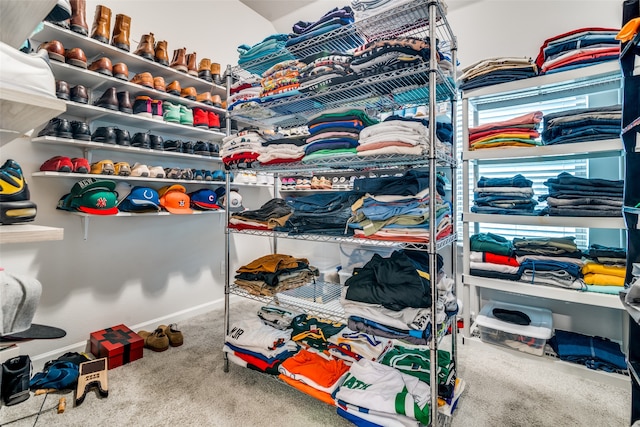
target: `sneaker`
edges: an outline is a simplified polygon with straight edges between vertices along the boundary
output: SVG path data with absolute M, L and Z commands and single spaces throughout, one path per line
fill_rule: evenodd
M 149 349 L 153 351 L 160 352 L 164 351 L 168 349 L 170 345 L 169 339 L 162 329 L 159 328 L 152 332 L 149 332 L 142 330 L 137 333 L 144 341 L 144 347 Z
M 138 96 L 135 100 L 133 106 L 133 114 L 139 115 L 145 117 L 152 118 L 152 99 L 147 96 Z
M 87 159 L 83 158 L 72 158 L 71 160 L 73 167 L 73 172 L 76 173 L 88 174 L 90 170 L 90 165 Z
M 37 212 L 37 205 L 29 200 L 30 194 L 26 180 L 19 164 L 12 159 L 8 159 L 0 169 L 0 224 L 9 224 L 33 221 Z
M 128 162 L 118 162 L 114 164 L 115 174 L 115 175 L 122 176 L 129 176 L 131 173 L 131 168 Z
M 189 108 L 183 105 L 179 105 L 180 113 L 180 121 L 179 119 L 180 124 L 181 124 L 189 126 L 193 126 L 194 122 L 193 111 Z
M 116 174 L 115 173 L 115 167 L 113 161 L 109 160 L 102 160 L 91 164 L 90 174 L 112 175 Z
M 73 171 L 73 164 L 70 158 L 65 156 L 55 156 L 45 161 L 40 167 L 40 171 L 44 171 L 63 172 L 68 173 Z
M 158 120 L 162 121 L 163 119 L 163 110 L 162 106 L 163 102 L 162 100 L 152 100 L 151 106 L 152 114 L 152 118 Z
M 196 127 L 207 129 L 209 128 L 208 112 L 203 109 L 198 107 L 193 107 L 193 125 Z
M 194 154 L 205 156 L 210 156 L 210 150 L 209 145 L 207 142 L 203 141 L 197 141 L 194 146 Z
M 181 179 L 188 180 L 194 180 L 194 174 L 192 170 L 188 168 L 181 170 Z
M 208 113 L 207 111 L 208 117 L 208 125 L 209 129 L 218 130 L 220 130 L 221 125 L 220 121 L 220 117 L 214 112 L 210 111 Z
M 220 170 L 214 170 L 212 174 L 212 180 L 215 181 L 223 181 L 225 180 L 225 176 L 224 171 Z
M 211 143 L 209 144 L 210 152 L 210 156 L 213 157 L 217 157 L 219 154 L 219 145 L 216 143 Z
M 166 178 L 171 179 L 181 179 L 182 175 L 181 170 L 177 168 L 166 168 L 164 169 Z
M 164 151 L 177 152 L 181 152 L 182 150 L 182 141 L 180 140 L 168 140 L 164 142 Z
M 72 139 L 73 137 L 71 126 L 68 120 L 63 118 L 52 118 L 47 124 L 38 134 L 38 136 L 49 136 Z
M 204 173 L 204 180 L 207 181 L 213 181 L 213 175 L 211 171 L 209 170 L 205 170 Z
M 131 172 L 130 176 L 135 177 L 149 177 L 150 173 L 149 168 L 145 165 L 138 163 L 134 163 L 134 164 L 131 168 Z
M 193 142 L 189 141 L 186 141 L 182 143 L 182 153 L 189 154 L 194 154 L 194 146 Z
M 164 121 L 172 123 L 180 123 L 181 115 L 181 111 L 180 106 L 170 103 L 172 102 L 165 101 L 163 107 L 163 117 Z
M 199 169 L 195 169 L 193 172 L 194 178 L 194 180 L 199 181 L 203 181 L 204 179 L 204 171 Z
M 165 172 L 162 166 L 150 166 L 149 168 L 148 166 L 149 172 L 149 177 L 154 178 L 158 178 L 160 179 L 165 178 Z

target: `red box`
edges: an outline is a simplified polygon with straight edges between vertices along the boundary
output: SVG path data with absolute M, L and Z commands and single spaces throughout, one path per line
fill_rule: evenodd
M 97 357 L 108 357 L 108 369 L 112 369 L 143 357 L 144 340 L 138 335 L 123 324 L 122 324 L 91 333 L 90 338 L 91 353 Z

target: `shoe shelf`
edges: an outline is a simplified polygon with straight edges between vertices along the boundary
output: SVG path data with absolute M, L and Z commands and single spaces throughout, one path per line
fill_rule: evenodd
M 64 229 L 62 228 L 30 224 L 15 224 L 0 226 L 0 244 L 37 242 L 46 241 L 52 241 L 63 240 L 64 236 Z
M 623 150 L 622 139 L 610 139 L 606 140 L 542 146 L 506 148 L 490 148 L 470 151 L 465 149 L 462 154 L 462 160 L 480 160 L 486 163 L 493 160 L 500 163 L 506 163 L 510 161 L 519 162 L 526 158 L 535 161 L 561 160 L 579 157 L 584 158 L 607 157 L 620 155 Z
M 138 147 L 126 146 L 90 141 L 85 141 L 74 139 L 63 138 L 48 136 L 43 136 L 30 139 L 32 142 L 37 143 L 78 147 L 87 150 L 99 150 L 125 152 L 127 153 L 147 155 L 156 157 L 181 158 L 206 161 L 210 161 L 216 164 L 221 163 L 221 157 L 213 157 L 195 154 L 147 149 Z
M 112 175 L 90 174 L 59 172 L 46 171 L 44 172 L 36 172 L 32 173 L 32 177 L 63 178 L 81 179 L 88 178 L 103 179 L 119 181 L 145 182 L 154 183 L 188 184 L 209 185 L 215 185 L 220 186 L 226 183 L 222 181 L 186 180 L 176 179 L 160 178 L 140 177 L 124 176 Z
M 98 99 L 99 95 L 105 90 L 111 87 L 115 87 L 120 91 L 128 90 L 130 93 L 132 104 L 136 96 L 145 95 L 155 99 L 171 102 L 175 104 L 181 104 L 191 108 L 196 107 L 209 111 L 213 111 L 222 115 L 226 114 L 226 110 L 221 108 L 194 101 L 175 95 L 160 91 L 128 81 L 106 75 L 57 61 L 51 60 L 50 63 L 56 79 L 66 81 L 71 87 L 80 84 L 91 90 L 94 99 Z
M 463 222 L 472 223 L 486 223 L 537 226 L 570 227 L 599 228 L 606 229 L 625 229 L 624 219 L 621 217 L 574 217 L 550 216 L 503 215 L 485 214 L 480 214 L 468 212 L 462 212 L 462 218 Z
M 21 136 L 66 111 L 66 105 L 64 101 L 58 99 L 26 93 L 21 91 L 8 88 L 3 88 L 0 94 L 0 146 Z
M 75 47 L 82 48 L 87 58 L 88 64 L 101 57 L 108 57 L 113 64 L 121 62 L 125 63 L 131 73 L 136 74 L 143 72 L 150 72 L 153 77 L 163 77 L 168 85 L 173 80 L 179 81 L 181 87 L 195 87 L 198 92 L 210 91 L 211 93 L 220 95 L 222 99 L 226 99 L 226 88 L 221 86 L 173 69 L 132 53 L 137 46 L 131 41 L 131 53 L 112 46 L 55 25 L 49 22 L 44 22 L 44 29 L 33 37 L 38 40 L 42 41 L 59 40 L 67 49 Z M 73 80 L 67 82 L 73 84 Z
M 490 289 L 523 295 L 587 305 L 624 310 L 624 308 L 618 296 L 563 288 L 522 282 L 481 277 L 464 274 L 464 284 L 478 288 Z
M 427 104 L 433 95 L 437 103 L 454 99 L 456 95 L 455 84 L 451 78 L 447 77 L 439 70 L 431 70 L 428 63 L 370 76 L 363 77 L 356 80 L 330 86 L 327 90 L 320 92 L 308 92 L 257 100 L 258 104 L 247 103 L 241 104 L 230 110 L 230 117 L 239 121 L 257 124 L 278 126 L 283 128 L 300 126 L 306 124 L 311 116 L 328 108 L 343 107 L 363 107 L 372 112 L 384 112 L 400 109 L 409 104 L 422 105 Z M 428 83 L 430 75 L 434 75 L 437 81 L 435 94 L 429 93 Z
M 257 171 L 280 172 L 284 173 L 295 172 L 309 172 L 311 169 L 315 173 L 322 171 L 341 170 L 360 170 L 374 168 L 386 168 L 406 166 L 429 166 L 429 158 L 422 156 L 417 156 L 386 154 L 388 155 L 365 156 L 335 156 L 306 163 L 299 162 L 295 162 L 273 165 L 257 165 L 251 169 Z M 438 165 L 442 167 L 451 166 L 455 166 L 456 162 L 453 158 L 445 153 L 436 153 L 436 158 Z M 232 171 L 237 169 L 232 166 Z
M 125 217 L 136 217 L 159 216 L 171 216 L 194 215 L 209 215 L 216 214 L 225 213 L 225 210 L 219 209 L 220 210 L 198 211 L 194 210 L 191 214 L 172 214 L 172 213 L 163 211 L 159 212 L 133 213 L 134 212 L 120 212 L 114 215 L 94 215 L 81 212 L 67 212 L 69 214 L 86 218 L 92 218 Z
M 56 4 L 58 0 L 3 0 L 0 3 L 0 41 L 14 48 L 18 49 L 29 37 L 31 33 L 37 26 L 48 14 Z
M 312 241 L 322 242 L 343 243 L 349 243 L 369 246 L 388 247 L 392 247 L 424 251 L 428 251 L 429 243 L 408 242 L 404 242 L 400 240 L 389 241 L 385 240 L 378 240 L 354 237 L 350 236 L 335 236 L 320 234 L 293 234 L 286 232 L 282 232 L 266 230 L 256 230 L 248 229 L 244 230 L 228 228 L 229 233 L 260 236 Z M 454 243 L 458 239 L 455 233 L 440 239 L 436 243 L 436 250 L 442 249 Z
M 86 121 L 93 121 L 97 120 L 108 121 L 119 125 L 130 126 L 142 129 L 147 129 L 153 132 L 160 133 L 164 133 L 181 137 L 220 142 L 225 135 L 223 132 L 213 131 L 206 129 L 158 120 L 138 115 L 125 113 L 87 104 L 83 104 L 71 101 L 65 101 L 67 108 L 67 114 L 76 117 L 82 118 Z

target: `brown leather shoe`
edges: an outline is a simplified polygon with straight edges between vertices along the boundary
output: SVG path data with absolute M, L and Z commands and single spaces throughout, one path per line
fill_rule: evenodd
M 154 89 L 155 89 L 162 92 L 166 92 L 166 84 L 163 77 L 154 77 L 153 81 Z
M 95 39 L 103 43 L 109 43 L 110 34 L 111 30 L 111 9 L 105 6 L 101 5 L 97 5 L 96 7 L 93 25 L 92 24 L 91 38 Z
M 90 64 L 88 70 L 97 72 L 109 76 L 113 76 L 113 68 L 112 63 L 110 59 L 106 57 L 102 57 Z
M 180 48 L 173 51 L 173 58 L 170 67 L 178 71 L 186 73 L 188 70 L 186 59 L 186 48 Z
M 167 40 L 163 40 L 157 42 L 155 46 L 154 56 L 154 60 L 164 66 L 169 66 L 168 50 L 167 45 Z
M 54 40 L 49 41 L 39 45 L 38 50 L 43 49 L 47 50 L 47 54 L 51 60 L 55 60 L 61 62 L 65 62 L 65 50 L 63 45 L 60 41 Z
M 211 74 L 213 79 L 216 84 L 220 84 L 221 83 L 221 79 L 220 75 L 221 71 L 220 68 L 221 68 L 219 63 L 211 63 Z
M 222 104 L 221 98 L 220 96 L 216 94 L 217 95 L 212 95 L 212 102 L 215 107 L 219 107 L 220 108 Z
M 129 40 L 131 24 L 131 19 L 129 16 L 122 14 L 117 14 L 116 17 L 111 43 L 114 46 L 127 52 L 131 51 L 130 50 L 130 42 Z
M 197 52 L 194 52 L 186 55 L 187 67 L 188 70 L 187 73 L 196 77 L 198 76 L 198 70 L 196 64 L 197 64 L 196 53 Z
M 208 82 L 212 82 L 213 80 L 211 74 L 210 67 L 211 69 L 211 60 L 207 58 L 203 58 L 200 62 L 198 69 L 198 77 Z
M 66 62 L 72 65 L 82 68 L 87 69 L 87 59 L 85 54 L 82 49 L 76 47 L 76 48 L 69 49 L 65 51 L 65 58 Z
M 166 85 L 166 92 L 177 96 L 180 96 L 181 92 L 181 88 L 180 84 L 177 80 L 173 80 L 167 87 Z
M 86 21 L 86 0 L 70 0 L 71 7 L 72 11 L 72 15 L 70 19 L 70 30 L 82 35 L 87 36 L 88 32 L 88 25 Z
M 56 94 L 57 98 L 65 100 L 69 100 L 70 98 L 70 90 L 69 86 L 67 82 L 62 80 L 56 80 Z
M 210 92 L 205 92 L 198 94 L 195 101 L 203 103 L 207 105 L 213 105 L 212 97 Z
M 88 93 L 86 87 L 82 85 L 78 85 L 73 87 L 70 89 L 70 100 L 74 102 L 82 103 L 83 104 L 87 104 L 88 102 Z
M 180 96 L 184 98 L 192 100 L 196 100 L 197 94 L 196 89 L 193 87 L 186 87 L 181 90 Z
M 120 62 L 122 63 L 119 63 L 113 64 L 113 76 L 120 79 L 129 81 L 129 73 L 128 66 L 124 63 Z
M 153 60 L 154 56 L 154 45 L 155 41 L 153 32 L 148 34 L 144 34 L 141 39 L 139 43 L 138 47 L 134 53 L 135 54 L 147 59 Z
M 98 101 L 96 101 L 95 105 L 104 108 L 116 111 L 118 111 L 119 107 L 119 103 L 117 95 L 117 90 L 114 86 L 105 91 Z
M 150 72 L 145 72 L 137 74 L 131 79 L 131 82 L 137 84 L 151 88 L 154 88 L 154 84 L 153 77 Z
M 125 90 L 117 93 L 118 104 L 118 108 L 120 112 L 131 114 L 133 113 L 133 107 L 130 99 L 130 95 L 128 91 Z

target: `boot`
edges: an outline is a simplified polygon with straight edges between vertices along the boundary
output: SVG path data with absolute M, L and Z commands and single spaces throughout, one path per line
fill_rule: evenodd
M 186 55 L 187 67 L 188 70 L 187 73 L 196 77 L 198 76 L 198 70 L 196 64 L 197 64 L 196 53 L 195 51 L 194 53 L 188 54 Z
M 174 50 L 173 54 L 173 58 L 170 67 L 178 71 L 186 73 L 188 70 L 186 59 L 186 48 L 182 48 Z
M 118 104 L 119 106 L 119 111 L 120 111 L 124 113 L 132 114 L 133 112 L 133 106 L 130 99 L 130 95 L 128 91 L 125 90 L 117 93 Z
M 211 63 L 211 70 L 210 68 L 212 78 L 216 84 L 221 84 L 220 69 L 220 64 L 218 63 Z
M 88 32 L 88 25 L 86 21 L 86 0 L 70 0 L 72 11 L 72 15 L 70 21 L 70 30 L 82 35 L 87 36 Z
M 109 43 L 110 34 L 111 10 L 105 6 L 101 5 L 97 5 L 95 13 L 94 21 L 92 26 L 91 37 L 92 38 L 104 43 Z
M 207 58 L 203 58 L 200 62 L 198 69 L 198 77 L 208 82 L 212 82 L 213 80 L 211 74 L 210 67 L 211 69 L 211 60 Z
M 129 39 L 130 33 L 131 19 L 128 15 L 118 14 L 117 13 L 114 28 L 111 43 L 111 45 L 128 52 L 130 51 L 130 43 Z
M 157 42 L 155 46 L 154 60 L 160 64 L 165 66 L 169 66 L 169 62 L 167 46 L 167 40 L 163 40 Z
M 117 95 L 117 89 L 114 87 L 110 87 L 112 88 L 107 89 L 100 98 L 95 104 L 97 106 L 108 109 L 116 111 L 120 110 L 119 109 L 119 101 Z
M 134 54 L 138 55 L 146 59 L 153 60 L 154 58 L 154 45 L 155 41 L 153 32 L 148 34 L 143 35 L 141 40 Z

